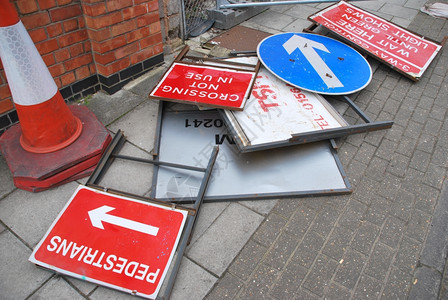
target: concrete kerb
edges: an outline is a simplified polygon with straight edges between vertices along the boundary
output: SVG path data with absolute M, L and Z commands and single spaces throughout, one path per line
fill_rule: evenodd
M 101 91 L 95 94 L 84 103 L 97 117 L 105 126 L 108 126 L 124 116 L 146 101 L 149 101 L 148 95 L 151 90 L 158 82 L 166 70 L 174 59 L 174 54 L 165 55 L 165 61 L 162 65 L 155 68 L 144 74 L 138 78 L 130 82 L 115 94 L 109 95 Z
M 423 248 L 419 263 L 417 266 L 409 295 L 409 299 L 437 299 L 441 296 L 442 288 L 442 280 L 444 271 L 446 264 L 448 245 L 448 238 L 447 234 L 448 228 L 448 184 L 446 181 L 442 192 L 435 209 L 435 213 L 431 224 L 431 228 Z

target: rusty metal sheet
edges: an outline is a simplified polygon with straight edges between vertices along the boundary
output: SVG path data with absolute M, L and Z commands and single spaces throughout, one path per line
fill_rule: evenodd
M 307 17 L 311 21 L 321 25 L 343 39 L 350 44 L 384 63 L 413 80 L 419 80 L 431 62 L 440 50 L 442 45 L 368 12 L 344 1 L 342 1 Z
M 254 29 L 243 26 L 235 26 L 235 27 L 210 40 L 209 43 L 225 48 L 229 49 L 233 51 L 256 51 L 258 44 L 265 38 L 271 35 L 269 33 Z

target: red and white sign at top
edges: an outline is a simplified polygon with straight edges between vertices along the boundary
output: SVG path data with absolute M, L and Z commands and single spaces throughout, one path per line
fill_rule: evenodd
M 61 273 L 152 299 L 157 296 L 177 246 L 187 215 L 187 211 L 145 202 L 109 194 L 85 187 L 80 186 L 50 228 L 33 252 L 29 260 L 34 263 Z
M 312 21 L 318 23 L 367 51 L 374 56 L 395 68 L 406 75 L 414 79 L 419 79 L 436 55 L 440 49 L 441 45 L 413 33 L 403 28 L 358 8 L 348 3 L 342 1 L 308 17 Z
M 178 63 L 174 63 L 154 89 L 149 96 L 163 100 L 185 102 L 206 106 L 229 109 L 242 110 L 250 90 L 256 74 L 252 72 L 206 66 L 201 66 Z

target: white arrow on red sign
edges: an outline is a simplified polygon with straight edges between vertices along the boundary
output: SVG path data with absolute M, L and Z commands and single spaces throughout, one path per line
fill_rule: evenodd
M 103 222 L 112 224 L 132 230 L 155 236 L 157 235 L 159 228 L 157 227 L 134 221 L 120 217 L 114 216 L 107 213 L 115 209 L 116 208 L 104 205 L 88 212 L 92 225 L 97 228 L 104 229 Z

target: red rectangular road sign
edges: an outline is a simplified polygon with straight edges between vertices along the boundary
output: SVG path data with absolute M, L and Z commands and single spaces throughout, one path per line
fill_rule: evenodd
M 345 39 L 349 42 L 367 52 L 383 62 L 391 66 L 400 72 L 414 80 L 418 80 L 422 75 L 436 55 L 442 46 L 435 42 L 411 32 L 401 27 L 350 4 L 346 2 L 342 1 L 308 17 L 310 20 L 323 26 Z
M 80 186 L 67 204 L 33 252 L 29 260 L 34 263 L 61 273 L 151 299 L 157 296 L 177 246 L 187 215 L 187 211 L 150 203 L 106 193 L 86 187 Z
M 187 102 L 204 106 L 229 109 L 242 110 L 251 88 L 256 74 L 253 72 L 206 66 L 191 65 L 180 63 L 173 63 L 171 67 L 150 94 L 150 97 L 168 101 Z

